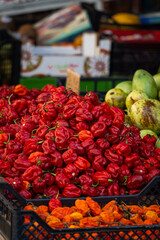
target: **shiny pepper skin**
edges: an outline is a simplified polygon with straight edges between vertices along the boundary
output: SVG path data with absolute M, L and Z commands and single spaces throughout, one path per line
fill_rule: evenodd
M 106 126 L 104 122 L 95 122 L 91 127 L 90 129 L 94 137 L 103 137 L 105 135 L 106 131 Z

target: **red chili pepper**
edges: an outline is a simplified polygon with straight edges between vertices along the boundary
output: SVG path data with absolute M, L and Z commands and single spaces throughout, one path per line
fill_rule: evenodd
M 64 159 L 65 164 L 74 163 L 72 162 L 76 161 L 77 157 L 77 154 L 72 150 L 74 149 L 69 149 L 62 154 L 63 161 Z
M 136 153 L 131 153 L 129 156 L 125 157 L 124 162 L 124 164 L 128 166 L 130 168 L 137 165 L 137 162 L 140 162 L 140 156 Z
M 6 148 L 7 154 L 14 153 L 20 153 L 22 151 L 23 145 L 21 143 L 14 140 L 10 140 L 6 145 Z
M 57 126 L 57 127 L 61 127 L 61 126 L 69 128 L 70 126 L 68 120 L 62 119 L 58 119 L 58 117 L 55 121 L 55 122 Z M 53 123 L 52 124 L 53 126 Z
M 93 183 L 93 179 L 89 176 L 85 174 L 81 175 L 79 177 L 79 183 L 81 186 L 85 184 L 87 184 L 92 185 Z
M 45 140 L 42 144 L 42 148 L 44 153 L 46 154 L 50 154 L 55 152 L 56 148 L 56 146 L 54 142 L 52 141 L 54 140 Z
M 143 141 L 147 143 L 151 143 L 155 144 L 157 140 L 157 138 L 153 135 L 148 134 L 143 137 Z
M 22 130 L 21 130 L 15 134 L 15 141 L 18 142 L 19 142 L 24 145 L 25 141 L 27 141 L 31 136 L 31 135 L 28 131 Z
M 50 169 L 53 165 L 52 166 L 53 162 L 52 159 L 48 156 L 44 154 L 43 155 L 37 156 L 36 160 L 36 164 L 40 166 L 43 170 L 50 170 Z
M 98 106 L 94 106 L 92 110 L 92 114 L 94 118 L 94 119 L 98 120 L 100 116 L 104 114 L 104 107 L 101 105 L 96 105 Z
M 107 196 L 107 187 L 103 186 L 97 186 L 96 189 L 98 193 L 97 196 Z
M 86 149 L 87 153 L 90 149 L 96 148 L 96 145 L 93 139 L 89 138 L 87 139 L 85 139 L 81 144 L 84 149 Z
M 20 176 L 20 172 L 16 169 L 13 167 L 11 168 L 6 169 L 4 173 L 1 175 L 4 175 L 6 177 L 14 177 L 12 178 L 16 177 L 19 177 Z
M 79 107 L 77 105 L 73 104 L 69 103 L 71 104 L 68 104 L 64 105 L 63 110 L 63 117 L 66 119 L 70 119 L 74 117 L 77 109 Z
M 82 193 L 84 196 L 88 196 L 93 197 L 98 196 L 98 192 L 97 188 L 92 186 L 88 184 L 84 184 L 82 187 Z
M 45 138 L 46 140 L 50 140 L 55 141 L 55 130 L 51 129 L 48 130 L 50 131 L 46 133 Z
M 6 170 L 11 168 L 11 166 L 9 162 L 10 161 L 0 160 L 0 174 L 6 171 Z
M 82 108 L 78 108 L 80 109 L 77 109 L 76 114 L 76 120 L 77 122 L 86 121 L 92 121 L 93 119 L 93 117 L 90 111 L 86 109 Z
M 57 198 L 58 199 L 56 199 L 52 197 L 49 202 L 48 205 L 50 213 L 51 212 L 56 208 L 58 207 L 62 207 L 62 205 L 61 200 Z
M 140 149 L 140 153 L 141 157 L 148 159 L 149 157 L 153 157 L 154 155 L 155 145 L 152 143 L 141 143 L 143 144 L 139 147 Z
M 69 178 L 63 173 L 57 173 L 55 177 L 55 181 L 59 188 L 64 188 L 69 182 Z
M 89 130 L 89 125 L 86 121 L 83 121 L 76 123 L 76 130 L 79 132 L 83 130 Z
M 83 156 L 85 152 L 84 149 L 80 143 L 70 142 L 69 147 L 69 149 L 72 149 L 75 153 L 76 151 L 77 155 Z
M 63 168 L 63 171 L 66 176 L 70 179 L 74 179 L 77 175 L 78 177 L 79 170 L 78 169 L 74 164 L 70 163 L 71 164 L 67 164 L 66 167 Z
M 160 168 L 160 162 L 156 159 L 153 157 L 148 158 L 150 159 L 145 160 L 144 165 L 145 168 L 149 170 L 150 169 L 153 167 L 158 168 Z
M 35 165 L 33 165 L 27 169 L 22 175 L 22 178 L 25 180 L 29 181 L 33 181 L 36 177 L 41 176 L 42 172 L 42 170 L 39 166 Z
M 147 168 L 143 165 L 139 165 L 135 167 L 134 166 L 133 171 L 135 173 L 141 175 L 147 174 Z
M 130 155 L 131 153 L 131 148 L 128 144 L 124 142 L 120 142 L 120 143 L 116 145 L 114 149 L 115 149 L 117 153 L 121 154 L 125 157 Z
M 35 135 L 42 139 L 44 139 L 46 134 L 47 134 L 48 130 L 49 130 L 49 126 L 48 125 L 44 125 L 44 124 L 43 122 L 42 126 L 39 126 L 36 131 Z
M 112 116 L 109 114 L 104 114 L 100 116 L 98 120 L 98 121 L 103 122 L 105 123 L 107 127 L 110 127 L 112 124 Z
M 18 177 L 10 178 L 12 177 L 6 177 L 5 180 L 5 182 L 9 183 L 15 190 L 19 192 L 22 188 L 22 180 Z
M 108 149 L 110 147 L 110 143 L 106 140 L 108 139 L 103 138 L 99 138 L 96 140 L 96 144 L 98 148 L 98 149 L 103 150 Z
M 92 177 L 93 177 L 94 182 L 98 183 L 99 181 L 99 185 L 106 186 L 108 186 L 110 182 L 114 182 L 113 181 L 111 178 L 111 174 L 109 173 L 105 170 L 101 171 L 98 171 L 94 173 Z
M 90 131 L 86 130 L 81 130 L 78 134 L 78 139 L 79 137 L 80 141 L 84 141 L 84 140 L 89 138 L 93 139 L 94 137 L 92 133 Z
M 125 120 L 125 114 L 123 110 L 117 107 L 113 106 L 110 108 L 110 111 L 113 118 L 112 124 L 118 127 L 121 127 L 123 124 Z
M 86 169 L 85 174 L 91 177 L 93 177 L 93 176 L 95 172 L 94 168 L 92 167 L 88 167 L 90 168 Z
M 32 199 L 32 194 L 29 190 L 25 189 L 21 189 L 19 192 L 20 195 L 26 199 Z
M 102 156 L 102 152 L 98 149 L 94 148 L 96 149 L 90 149 L 88 152 L 88 159 L 90 162 L 94 161 L 95 157 L 98 156 Z
M 129 195 L 134 195 L 139 193 L 140 191 L 140 189 L 130 189 L 129 191 Z
M 84 157 L 79 156 L 78 155 L 77 160 L 75 160 L 73 164 L 80 170 L 78 171 L 83 171 L 84 169 L 84 171 L 91 166 L 90 162 L 85 159 Z
M 108 160 L 113 163 L 115 163 L 119 165 L 120 167 L 122 165 L 123 161 L 123 156 L 122 155 L 117 153 L 112 149 L 110 148 L 111 149 L 106 149 L 105 153 L 104 154 L 107 159 Z
M 99 99 L 97 94 L 92 91 L 90 91 L 87 93 L 86 94 L 84 97 L 85 100 L 87 100 L 91 101 L 94 105 L 98 105 L 99 103 Z
M 128 166 L 124 164 L 122 164 L 119 170 L 119 173 L 118 178 L 122 184 L 126 185 L 126 184 L 128 177 L 132 176 L 131 175 L 131 172 Z
M 160 149 L 155 149 L 154 152 L 154 156 L 159 162 L 160 160 Z
M 7 106 L 2 108 L 2 111 L 5 112 L 5 116 L 4 116 L 6 120 L 9 124 L 13 123 L 15 119 L 18 119 L 18 115 L 15 109 L 10 105 Z
M 97 155 L 97 157 L 96 155 L 92 163 L 92 167 L 97 171 L 100 171 L 105 170 L 105 166 L 107 165 L 107 159 L 101 155 Z
M 103 137 L 105 135 L 106 131 L 106 126 L 104 122 L 95 122 L 90 128 L 91 131 L 94 137 Z
M 23 110 L 27 108 L 27 100 L 25 99 L 15 99 L 14 101 L 13 99 L 11 106 L 12 104 L 13 109 L 14 107 L 17 113 L 21 113 Z
M 28 159 L 24 157 L 19 157 L 15 160 L 14 165 L 15 169 L 20 170 L 18 171 L 23 172 L 29 168 L 32 164 L 29 160 L 28 162 Z
M 160 174 L 160 169 L 154 167 L 150 169 L 149 172 L 145 177 L 146 182 L 149 183 L 155 176 L 159 176 Z
M 52 154 L 51 155 L 51 163 L 53 167 L 56 167 L 61 168 L 63 166 L 63 162 L 62 155 L 60 152 L 56 151 Z
M 117 195 L 116 196 L 120 195 L 120 189 L 118 183 L 114 182 L 115 183 L 111 183 L 107 188 L 107 192 L 108 194 L 106 195 L 111 196 Z
M 46 188 L 46 183 L 45 179 L 44 179 L 39 176 L 37 176 L 33 181 L 32 187 L 33 185 L 33 191 L 36 193 L 43 193 L 45 188 Z
M 59 190 L 58 186 L 54 185 L 50 185 L 52 186 L 47 186 L 44 190 L 43 196 L 46 197 L 50 197 L 57 198 L 57 196 L 60 197 Z
M 108 128 L 108 132 L 106 138 L 108 139 L 106 140 L 110 142 L 108 143 L 114 144 L 119 143 L 120 139 L 120 128 L 116 126 L 112 125 L 112 126 Z
M 50 186 L 54 183 L 55 179 L 54 175 L 51 173 L 46 173 L 41 177 L 46 181 L 46 185 Z
M 45 103 L 44 103 L 41 109 L 40 113 L 42 117 L 43 118 L 47 120 L 52 121 L 55 119 L 56 119 L 57 115 L 57 111 L 56 111 L 53 103 L 51 102 L 47 102 Z
M 35 137 L 33 138 L 29 138 L 25 143 L 23 147 L 23 151 L 25 155 L 28 155 L 32 153 L 32 152 L 41 151 L 42 151 L 42 147 L 41 144 L 43 143 L 42 139 L 37 138 L 39 137 Z
M 110 173 L 112 178 L 117 179 L 118 175 L 119 175 L 119 171 L 120 167 L 115 163 L 109 163 L 107 166 L 106 171 Z
M 67 184 L 63 190 L 62 195 L 64 196 L 62 197 L 67 197 L 71 198 L 76 197 L 80 197 L 81 195 L 81 189 L 80 189 L 73 184 Z
M 126 184 L 127 188 L 130 189 L 136 189 L 134 188 L 138 189 L 141 189 L 145 184 L 145 180 L 143 176 L 138 174 L 134 174 L 136 175 L 133 175 L 129 177 L 128 178 Z

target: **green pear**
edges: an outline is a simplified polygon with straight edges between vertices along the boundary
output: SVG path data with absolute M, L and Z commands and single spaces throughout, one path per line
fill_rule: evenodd
M 137 101 L 143 99 L 149 99 L 149 98 L 143 91 L 139 90 L 134 90 L 130 93 L 129 94 L 126 99 L 126 105 L 127 109 L 133 104 Z
M 160 73 L 158 73 L 153 76 L 153 77 L 156 83 L 158 91 L 160 90 Z
M 150 73 L 142 69 L 140 69 L 136 71 L 133 77 L 132 84 L 132 89 L 135 90 L 135 89 L 140 90 L 147 94 L 149 98 L 154 99 L 158 98 L 157 97 L 157 87 L 156 83 L 154 79 Z
M 122 90 L 128 95 L 132 90 L 132 81 L 123 81 L 121 82 L 114 87 L 117 88 L 118 88 Z
M 134 103 L 128 110 L 128 114 L 130 118 L 133 125 L 140 129 L 140 130 L 145 129 L 151 130 L 157 134 L 160 134 L 160 103 L 158 100 L 154 99 L 142 99 L 144 100 L 139 100 Z
M 155 145 L 156 148 L 160 148 L 160 138 L 158 138 Z
M 144 130 L 140 130 L 140 134 L 141 138 L 142 138 L 148 134 L 152 136 L 153 134 L 158 140 L 158 135 L 154 132 L 151 130 L 145 129 L 147 130 L 142 129 Z
M 125 107 L 125 103 L 127 95 L 123 90 L 116 88 L 112 88 L 114 89 L 111 89 L 106 93 L 105 98 L 105 102 L 108 103 L 109 106 L 112 107 L 110 106 L 114 106 L 124 109 Z

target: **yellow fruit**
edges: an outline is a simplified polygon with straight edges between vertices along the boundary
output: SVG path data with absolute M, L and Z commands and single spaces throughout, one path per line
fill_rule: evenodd
M 112 19 L 116 22 L 120 24 L 133 25 L 140 24 L 140 21 L 138 16 L 134 14 L 126 13 L 117 13 L 113 15 L 112 14 Z

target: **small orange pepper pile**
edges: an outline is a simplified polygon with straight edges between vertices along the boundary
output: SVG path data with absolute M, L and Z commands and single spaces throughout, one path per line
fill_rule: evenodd
M 86 197 L 86 199 L 78 199 L 75 201 L 75 205 L 71 207 L 61 206 L 56 207 L 49 211 L 49 207 L 44 205 L 39 206 L 35 206 L 32 204 L 27 205 L 23 210 L 32 210 L 36 212 L 50 227 L 54 229 L 61 228 L 75 228 L 96 227 L 116 226 L 133 225 L 147 225 L 160 224 L 160 206 L 157 204 L 148 206 L 143 206 L 141 207 L 137 205 L 128 205 L 124 203 L 119 204 L 114 200 L 107 202 L 105 206 L 101 208 L 99 204 L 90 197 Z M 30 221 L 30 217 L 26 215 L 25 220 L 26 223 Z

